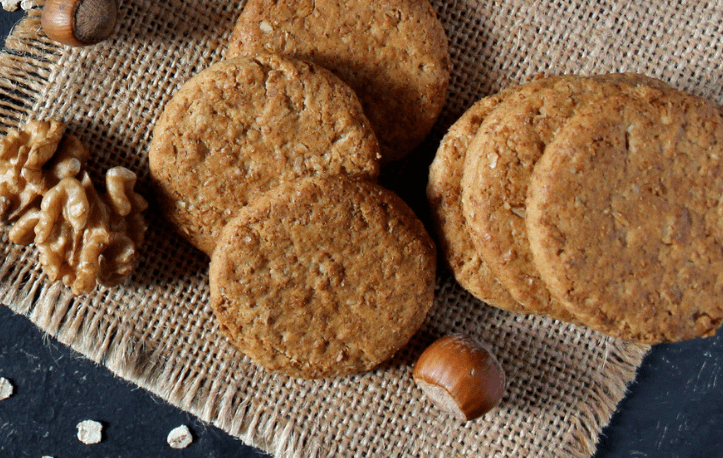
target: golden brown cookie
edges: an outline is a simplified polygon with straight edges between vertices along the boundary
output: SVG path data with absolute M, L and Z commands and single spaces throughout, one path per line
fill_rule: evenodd
M 196 75 L 179 90 L 165 108 L 155 128 L 150 149 L 150 169 L 163 213 L 192 243 L 207 254 L 211 253 L 221 229 L 237 210 L 262 193 L 282 183 L 305 176 L 344 174 L 374 180 L 378 175 L 378 143 L 357 99 L 350 88 L 330 72 L 315 65 L 273 55 L 258 55 L 219 62 Z
M 474 246 L 469 234 L 462 210 L 461 187 L 465 159 L 469 145 L 485 119 L 500 103 L 524 98 L 539 89 L 540 82 L 533 81 L 522 85 L 513 87 L 482 99 L 469 108 L 450 128 L 442 140 L 430 168 L 426 192 L 441 255 L 461 286 L 479 299 L 495 307 L 522 313 L 526 312 L 525 307 L 514 299 L 505 288 L 495 278 L 482 255 Z
M 513 298 L 523 304 L 529 313 L 543 314 L 567 321 L 575 321 L 569 310 L 551 297 L 544 282 L 534 266 L 525 229 L 525 202 L 530 175 L 535 164 L 542 155 L 546 145 L 554 138 L 557 132 L 579 109 L 609 96 L 632 90 L 642 84 L 657 84 L 650 79 L 639 75 L 622 74 L 587 77 L 572 75 L 537 80 L 533 91 L 526 97 L 503 102 L 488 116 L 471 143 L 466 157 L 462 182 L 462 206 L 475 248 L 487 262 L 492 273 L 509 292 Z
M 436 254 L 433 242 L 410 208 L 395 194 L 375 184 L 342 177 L 307 178 L 278 188 L 241 210 L 223 231 L 212 257 L 210 271 L 211 305 L 226 334 L 238 348 L 264 367 L 298 377 L 315 378 L 347 374 L 368 370 L 389 358 L 408 341 L 421 325 L 433 302 Z
M 723 173 L 723 116 L 719 107 L 702 99 L 676 91 L 650 89 L 606 99 L 581 111 L 561 129 L 536 165 L 531 178 L 527 203 L 527 231 L 535 263 L 551 292 L 588 325 L 611 335 L 647 343 L 676 341 L 714 334 L 723 319 Z
M 338 1 L 334 0 L 248 0 L 231 36 L 227 57 L 265 52 L 275 52 L 314 62 L 333 71 L 356 91 L 381 143 L 383 162 L 401 159 L 419 144 L 430 131 L 444 104 L 451 66 L 448 54 L 447 36 L 428 0 L 389 0 L 376 5 L 363 0 Z

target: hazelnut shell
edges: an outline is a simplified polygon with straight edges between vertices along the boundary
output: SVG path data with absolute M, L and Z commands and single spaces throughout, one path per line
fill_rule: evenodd
M 113 33 L 118 15 L 118 7 L 117 0 L 48 0 L 43 7 L 41 18 L 41 26 L 48 38 L 67 45 L 76 46 L 83 46 L 95 44 L 108 38 Z
M 461 334 L 453 334 L 438 339 L 423 352 L 414 368 L 413 377 L 416 383 L 436 406 L 462 420 L 470 421 L 481 416 L 498 405 L 504 394 L 506 382 L 504 371 L 495 357 L 486 345 Z

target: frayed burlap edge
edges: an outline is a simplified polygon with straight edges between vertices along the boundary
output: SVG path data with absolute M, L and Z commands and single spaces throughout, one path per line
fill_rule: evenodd
M 96 363 L 106 366 L 112 373 L 153 393 L 165 401 L 237 437 L 247 444 L 262 449 L 277 458 L 316 457 L 335 456 L 326 452 L 323 445 L 309 440 L 302 431 L 297 430 L 293 421 L 279 422 L 276 415 L 250 409 L 250 399 L 237 403 L 237 393 L 232 390 L 221 393 L 216 393 L 218 379 L 208 380 L 209 373 L 201 372 L 187 378 L 188 371 L 170 364 L 162 364 L 164 360 L 145 355 L 135 346 L 130 328 L 117 321 L 107 322 L 89 311 L 88 301 L 73 297 L 61 284 L 54 284 L 38 295 L 38 283 L 27 285 L 17 283 L 14 294 L 0 295 L 0 302 L 15 304 L 14 310 L 25 315 L 43 331 Z M 606 342 L 606 352 L 613 357 L 626 356 L 617 362 L 614 370 L 606 370 L 602 379 L 590 380 L 592 390 L 587 397 L 579 399 L 577 410 L 562 421 L 571 424 L 560 455 L 572 458 L 590 457 L 594 453 L 599 432 L 607 425 L 616 408 L 617 401 L 625 396 L 627 384 L 620 381 L 632 381 L 649 347 L 611 339 Z M 454 434 L 455 425 L 450 425 L 449 433 Z M 415 450 L 408 450 L 408 456 L 415 456 Z M 0 278 L 5 278 L 5 272 L 0 271 Z

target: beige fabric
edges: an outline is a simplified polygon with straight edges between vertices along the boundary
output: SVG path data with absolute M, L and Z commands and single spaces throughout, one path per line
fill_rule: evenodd
M 421 331 L 397 357 L 368 374 L 320 381 L 303 381 L 264 372 L 235 350 L 221 337 L 208 305 L 208 259 L 180 239 L 151 209 L 148 213 L 150 231 L 135 275 L 123 285 L 74 299 L 62 285 L 47 283 L 36 261 L 37 251 L 8 244 L 6 230 L 0 231 L 0 302 L 27 316 L 43 330 L 120 375 L 277 457 L 318 457 L 407 456 L 588 457 L 648 348 L 601 336 L 592 331 L 538 317 L 525 317 L 487 307 L 458 288 L 446 271 L 440 271 L 435 306 Z M 448 102 L 430 140 L 406 164 L 394 166 L 382 181 L 396 187 L 424 219 L 424 180 L 427 166 L 442 134 L 476 99 L 540 73 L 635 71 L 658 77 L 677 87 L 722 102 L 723 12 L 716 2 L 687 2 L 673 7 L 662 1 L 638 3 L 620 1 L 434 0 L 435 7 L 449 35 L 453 72 Z M 121 2 L 121 20 L 114 39 L 93 47 L 69 49 L 56 46 L 40 35 L 37 10 L 14 30 L 0 66 L 0 123 L 5 130 L 37 117 L 58 117 L 91 148 L 90 170 L 95 174 L 120 164 L 140 174 L 139 190 L 149 198 L 147 151 L 154 122 L 174 91 L 191 76 L 224 56 L 225 43 L 243 2 L 194 0 L 128 0 Z M 411 380 L 412 364 L 422 349 L 437 336 L 454 331 L 464 331 L 491 343 L 510 379 L 502 405 L 479 420 L 461 425 L 429 405 Z

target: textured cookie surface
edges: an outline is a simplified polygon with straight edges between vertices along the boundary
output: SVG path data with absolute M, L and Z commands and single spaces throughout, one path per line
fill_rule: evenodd
M 723 318 L 723 173 L 723 120 L 718 106 L 680 92 L 651 90 L 645 93 L 611 98 L 582 111 L 560 131 L 534 169 L 527 204 L 527 230 L 535 263 L 553 294 L 558 297 L 590 326 L 612 335 L 644 342 L 676 341 L 713 334 Z
M 356 91 L 381 143 L 384 163 L 405 157 L 430 131 L 444 104 L 450 69 L 446 34 L 428 0 L 391 0 L 375 4 L 364 0 L 339 1 L 335 0 L 249 0 L 245 6 L 231 37 L 227 57 L 264 52 L 276 52 L 314 62 L 333 71 Z
M 301 177 L 325 174 L 345 174 L 374 180 L 379 172 L 379 149 L 377 140 L 353 91 L 330 72 L 314 65 L 272 55 L 259 55 L 223 61 L 204 70 L 187 82 L 168 103 L 155 128 L 150 150 L 150 168 L 163 213 L 193 244 L 210 255 L 221 229 L 237 210 L 255 197 L 281 183 Z
M 470 144 L 462 180 L 463 211 L 476 249 L 487 260 L 492 273 L 508 290 L 512 297 L 523 304 L 530 313 L 539 313 L 569 321 L 574 321 L 570 311 L 551 296 L 533 262 L 525 227 L 525 202 L 529 181 L 533 168 L 556 133 L 583 107 L 607 97 L 627 91 L 634 91 L 643 84 L 663 84 L 642 76 L 629 74 L 588 77 L 569 75 L 537 80 L 527 97 L 502 102 L 487 118 Z
M 224 230 L 212 257 L 210 271 L 211 305 L 225 332 L 238 348 L 262 366 L 298 377 L 313 378 L 347 374 L 367 370 L 389 358 L 410 339 L 422 323 L 433 302 L 436 258 L 435 247 L 422 224 L 398 196 L 374 184 L 339 177 L 335 178 L 312 178 L 277 188 L 240 211 Z
M 469 108 L 450 128 L 440 144 L 430 168 L 428 184 L 426 192 L 441 254 L 460 285 L 480 300 L 496 307 L 522 313 L 526 312 L 525 307 L 511 297 L 507 289 L 496 280 L 481 253 L 475 247 L 469 234 L 462 209 L 462 190 L 461 185 L 465 160 L 469 145 L 487 116 L 502 102 L 522 99 L 539 89 L 540 81 L 528 83 L 508 89 L 482 99 Z

